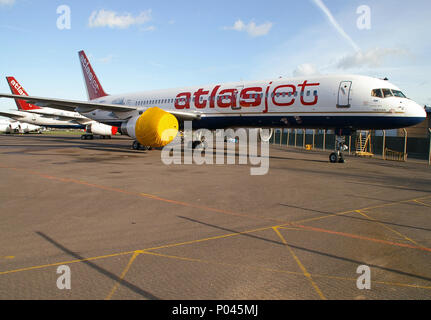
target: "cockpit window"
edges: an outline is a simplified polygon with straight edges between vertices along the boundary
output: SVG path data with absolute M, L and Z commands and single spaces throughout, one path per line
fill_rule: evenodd
M 392 97 L 407 98 L 401 91 L 392 89 L 373 89 L 371 94 L 373 98 L 374 97 L 383 98 Z
M 390 97 L 394 96 L 393 95 L 390 89 L 382 89 L 383 94 L 384 98 Z
M 372 95 L 373 97 L 377 97 L 382 98 L 382 94 L 381 89 L 376 89 L 372 90 Z
M 397 90 L 392 90 L 392 92 L 395 97 L 406 98 L 406 97 L 401 91 Z

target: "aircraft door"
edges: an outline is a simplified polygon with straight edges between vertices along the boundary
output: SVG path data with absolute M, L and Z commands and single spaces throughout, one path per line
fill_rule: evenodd
M 337 108 L 348 108 L 352 105 L 350 105 L 351 95 L 351 91 L 352 81 L 342 81 L 340 84 L 338 94 Z
M 244 88 L 243 84 L 242 86 L 237 86 L 236 89 L 236 95 L 235 97 L 236 101 L 236 105 L 235 107 L 232 103 L 232 108 L 233 110 L 237 110 L 241 109 L 240 99 L 241 93 L 241 92 Z

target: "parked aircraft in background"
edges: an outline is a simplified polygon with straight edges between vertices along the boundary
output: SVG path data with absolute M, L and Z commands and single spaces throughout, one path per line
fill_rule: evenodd
M 191 120 L 194 129 L 245 128 L 282 128 L 333 129 L 337 136 L 337 150 L 330 155 L 330 162 L 343 162 L 344 136 L 349 135 L 356 130 L 401 128 L 417 124 L 425 120 L 426 115 L 423 107 L 406 97 L 399 88 L 385 80 L 356 75 L 333 75 L 279 79 L 266 81 L 240 82 L 194 87 L 149 91 L 127 94 L 108 95 L 102 87 L 84 52 L 80 51 L 79 56 L 86 84 L 89 102 L 29 96 L 25 100 L 37 105 L 75 112 L 105 124 L 120 127 L 122 132 L 135 139 L 137 144 L 154 147 L 161 147 L 171 143 L 185 120 Z M 18 98 L 18 95 L 0 94 L 0 97 Z
M 104 138 L 109 138 L 117 133 L 118 129 L 114 127 L 100 123 L 83 116 L 77 112 L 73 112 L 36 106 L 29 103 L 24 100 L 15 100 L 18 110 L 5 112 L 1 111 L 0 115 L 8 117 L 18 121 L 42 126 L 51 128 L 74 129 L 86 129 L 87 133 L 82 136 L 83 139 L 93 138 L 93 134 L 99 135 Z M 12 93 L 17 95 L 28 96 L 27 92 L 24 89 L 14 77 L 6 77 Z
M 42 127 L 26 123 L 22 123 L 18 121 L 2 120 L 0 120 L 0 134 L 4 134 L 4 133 L 8 134 L 19 133 L 27 133 L 36 132 L 40 133 L 45 129 Z

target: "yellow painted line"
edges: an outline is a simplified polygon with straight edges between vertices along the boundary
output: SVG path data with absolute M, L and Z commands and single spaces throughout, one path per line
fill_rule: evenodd
M 425 203 L 417 200 L 412 200 L 415 202 L 420 204 L 424 206 L 431 207 L 431 205 Z
M 430 250 L 431 251 L 430 249 L 424 246 L 423 246 L 412 239 L 404 235 L 392 228 L 382 223 L 376 219 L 372 217 L 371 217 L 360 210 L 357 210 L 357 212 L 366 218 L 380 225 L 386 229 L 394 233 L 408 241 L 414 244 L 419 247 Z
M 309 280 L 312 285 L 314 289 L 322 300 L 326 300 L 325 296 L 323 294 L 306 269 L 294 252 L 290 247 L 284 237 L 282 236 L 277 227 L 272 227 L 276 234 L 277 234 L 284 244 L 289 250 L 294 259 L 302 271 L 305 277 Z
M 77 263 L 81 262 L 97 260 L 125 255 L 133 253 L 135 251 L 130 251 L 128 252 L 124 252 L 112 254 L 101 256 L 74 260 L 55 263 L 29 267 L 12 270 L 6 271 L 0 271 L 0 275 L 8 274 L 26 271 L 39 269 L 57 266 L 61 265 L 65 265 Z
M 0 164 L 0 168 L 8 169 L 19 172 L 26 172 L 31 174 L 45 179 L 67 183 L 72 183 L 85 186 L 107 191 L 130 195 L 134 196 L 138 196 L 149 199 L 182 206 L 187 207 L 213 212 L 234 216 L 245 218 L 270 221 L 280 223 L 287 223 L 287 221 L 270 218 L 268 218 L 252 215 L 244 214 L 227 210 L 219 209 L 211 207 L 170 199 L 161 197 L 151 194 L 145 193 L 133 192 L 113 187 L 109 187 L 101 185 L 90 183 L 85 181 L 68 178 L 63 178 L 49 175 L 35 171 L 19 168 L 10 167 L 4 166 Z
M 123 271 L 119 279 L 119 281 L 117 281 L 111 291 L 105 299 L 106 300 L 110 300 L 113 296 L 118 288 L 122 280 L 123 280 L 136 258 L 140 253 L 139 251 L 135 251 L 133 255 L 129 261 L 126 267 Z
M 337 213 L 324 215 L 316 217 L 310 218 L 295 221 L 291 222 L 294 224 L 299 223 L 304 223 L 313 221 L 320 220 L 332 217 L 345 215 L 351 213 L 357 213 L 358 210 L 364 211 L 368 211 L 374 209 L 390 206 L 397 205 L 402 203 L 415 201 L 418 200 L 424 200 L 430 198 L 431 198 L 431 196 L 424 196 L 426 197 L 422 197 L 414 199 L 402 200 L 394 202 L 378 205 L 373 206 L 359 209 L 355 209 Z
M 171 202 L 184 205 L 197 207 L 194 205 L 190 204 L 168 199 L 160 198 L 156 196 L 148 194 L 132 192 L 112 187 L 107 187 L 73 179 L 63 178 L 56 177 L 33 171 L 5 166 L 0 164 L 0 168 L 8 169 L 16 171 L 28 172 L 29 173 L 46 179 L 64 182 L 67 183 L 74 183 L 109 191 L 132 195 L 136 195 L 166 202 Z M 236 236 L 249 233 L 266 230 L 276 227 L 287 226 L 291 226 L 297 223 L 301 223 L 323 219 L 355 212 L 355 209 L 338 213 L 300 220 L 293 222 L 287 222 L 281 225 L 261 228 L 218 236 L 207 238 L 165 245 L 144 250 L 154 250 L 173 247 L 190 244 Z M 130 251 L 103 256 L 50 264 L 30 267 L 7 271 L 0 272 L 0 275 L 23 271 L 33 270 L 65 264 L 69 264 L 112 257 L 134 253 L 136 251 Z M 406 202 L 431 198 L 431 195 L 419 198 L 399 201 L 361 209 L 359 210 L 369 210 L 375 208 L 384 207 Z M 207 210 L 211 209 L 211 211 L 226 214 L 233 214 L 254 219 L 259 218 L 265 220 L 269 220 L 269 219 L 230 212 L 219 209 L 201 206 L 200 209 Z
M 255 232 L 259 231 L 268 230 L 272 228 L 271 226 L 235 233 L 225 234 L 223 235 L 206 238 L 177 243 L 174 243 L 146 249 L 140 250 L 136 250 L 111 254 L 102 256 L 80 259 L 69 261 L 60 262 L 51 264 L 42 265 L 29 267 L 6 271 L 0 272 L 0 275 L 33 270 L 51 267 L 60 265 L 64 265 L 82 262 L 102 259 L 114 257 L 124 255 L 128 255 L 136 252 L 137 251 L 141 253 L 143 251 L 155 250 L 174 247 L 191 244 L 214 240 L 226 238 Z
M 152 251 L 162 249 L 175 247 L 185 245 L 198 243 L 212 240 L 216 240 L 246 234 L 257 232 L 271 229 L 274 226 L 270 226 L 268 227 L 264 227 L 260 228 L 241 232 L 226 234 L 223 235 L 206 238 L 194 240 L 178 243 L 169 244 L 151 248 L 143 249 L 143 251 Z
M 169 255 L 141 250 L 140 253 L 159 257 L 162 257 L 175 260 L 200 263 L 214 265 L 229 267 L 248 269 L 259 271 L 296 275 L 303 276 L 302 272 L 289 271 L 263 267 L 242 265 L 225 263 L 213 261 L 203 260 L 201 259 L 184 257 Z M 392 286 L 407 287 L 431 290 L 431 286 L 425 286 L 414 284 L 392 282 L 373 280 L 373 283 L 376 283 L 384 285 Z M 350 278 L 346 277 L 336 276 L 317 274 L 309 274 L 315 278 L 324 278 L 329 279 L 349 281 L 356 282 L 358 278 Z
M 13 259 L 16 257 L 14 256 L 6 256 L 2 258 L 5 259 L 10 259 L 8 260 Z
M 73 183 L 108 191 L 131 195 L 144 197 L 150 199 L 183 206 L 229 215 L 261 220 L 268 220 L 280 223 L 286 223 L 287 226 L 292 222 L 285 221 L 281 221 L 277 219 L 261 217 L 257 216 L 244 214 L 236 212 L 199 205 L 165 198 L 162 198 L 155 195 L 144 193 L 132 192 L 113 187 L 108 187 L 74 179 L 57 177 L 30 170 L 5 166 L 0 164 L 0 168 L 8 169 L 16 171 L 28 172 L 33 175 L 41 177 L 49 180 L 53 180 L 68 183 Z M 345 215 L 346 214 L 355 212 L 357 210 L 355 209 L 338 213 L 296 221 L 294 223 L 301 223 L 323 219 L 335 216 Z M 430 198 L 431 196 L 427 196 L 419 198 L 388 203 L 366 208 L 362 208 L 359 210 L 366 210 L 399 204 L 400 203 Z

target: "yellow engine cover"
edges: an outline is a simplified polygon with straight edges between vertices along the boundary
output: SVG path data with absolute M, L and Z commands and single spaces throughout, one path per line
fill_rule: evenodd
M 142 145 L 153 147 L 161 147 L 165 146 L 174 140 L 178 132 L 179 124 L 175 116 L 157 107 L 152 107 L 145 111 L 137 120 L 135 126 L 135 133 L 137 141 Z

